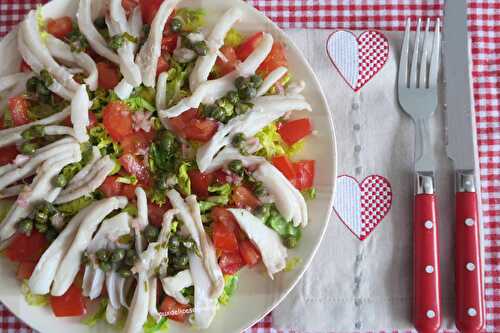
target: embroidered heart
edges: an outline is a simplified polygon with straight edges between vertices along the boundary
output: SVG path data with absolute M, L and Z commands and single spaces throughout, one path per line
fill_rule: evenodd
M 334 201 L 334 210 L 341 221 L 361 240 L 365 240 L 388 213 L 392 204 L 392 190 L 389 181 L 384 177 L 377 175 L 371 175 L 367 177 L 360 183 L 354 178 L 350 176 L 344 175 L 338 177 L 336 195 Z
M 347 83 L 354 91 L 358 91 L 376 75 L 382 68 L 388 60 L 389 52 L 389 44 L 387 38 L 379 32 L 371 30 L 363 32 L 358 38 L 350 31 L 340 30 L 331 34 L 327 42 L 327 51 L 333 64 Z

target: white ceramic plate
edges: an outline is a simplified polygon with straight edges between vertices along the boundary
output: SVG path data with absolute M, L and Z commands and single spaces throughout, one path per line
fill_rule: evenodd
M 266 31 L 286 44 L 291 73 L 296 80 L 304 80 L 307 86 L 304 94 L 314 110 L 311 115 L 317 134 L 308 139 L 301 157 L 316 160 L 316 174 L 315 185 L 317 189 L 317 199 L 308 203 L 310 222 L 304 232 L 299 247 L 289 252 L 289 257 L 302 257 L 302 264 L 291 272 L 283 272 L 276 275 L 274 280 L 270 280 L 261 267 L 252 270 L 244 269 L 240 274 L 239 288 L 228 306 L 221 306 L 213 323 L 206 333 L 238 333 L 253 325 L 280 303 L 298 281 L 310 263 L 320 243 L 327 226 L 332 207 L 336 174 L 336 145 L 332 121 L 325 96 L 311 68 L 299 50 L 282 30 L 261 13 L 249 5 L 239 0 L 187 0 L 181 2 L 180 6 L 201 6 L 209 13 L 208 20 L 217 20 L 221 13 L 231 6 L 240 6 L 244 11 L 244 19 L 235 27 L 244 32 Z M 42 332 L 59 333 L 78 333 L 89 332 L 89 328 L 81 323 L 79 319 L 67 319 L 55 318 L 51 313 L 50 308 L 40 308 L 28 306 L 21 294 L 19 282 L 15 279 L 15 266 L 2 257 L 0 261 L 0 300 L 16 315 L 32 327 Z M 11 73 L 19 68 L 20 56 L 16 51 L 15 30 L 5 37 L 0 44 L 0 53 L 2 57 L 0 64 L 0 76 Z M 74 16 L 78 2 L 74 0 L 55 0 L 44 6 L 44 17 Z M 169 333 L 192 331 L 172 321 Z M 111 328 L 103 324 L 90 330 L 97 332 L 116 332 Z M 298 117 L 300 112 L 293 116 Z

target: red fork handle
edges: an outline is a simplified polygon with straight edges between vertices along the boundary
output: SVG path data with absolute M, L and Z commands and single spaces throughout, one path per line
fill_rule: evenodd
M 413 242 L 414 246 L 413 289 L 414 294 L 413 315 L 414 325 L 418 332 L 425 333 L 433 333 L 438 331 L 441 323 L 440 291 L 439 268 L 438 227 L 438 222 L 436 208 L 436 196 L 433 194 L 418 194 L 415 196 L 414 209 L 414 237 Z
M 460 332 L 474 333 L 481 331 L 484 325 L 484 301 L 482 279 L 482 269 L 480 239 L 477 198 L 476 192 L 456 192 L 456 203 L 455 248 L 455 279 L 456 307 L 456 325 Z

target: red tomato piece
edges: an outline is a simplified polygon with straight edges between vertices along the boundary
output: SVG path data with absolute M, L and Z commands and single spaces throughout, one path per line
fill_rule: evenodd
M 168 121 L 170 128 L 176 133 L 181 133 L 190 121 L 196 118 L 198 110 L 193 108 L 187 111 L 176 117 L 170 118 Z
M 146 186 L 150 184 L 151 177 L 148 168 L 135 156 L 131 154 L 123 154 L 119 159 L 122 166 L 127 172 L 137 177 L 138 181 L 142 184 Z
M 242 61 L 243 61 L 255 50 L 262 40 L 264 35 L 263 32 L 258 32 L 253 35 L 247 38 L 236 50 L 237 58 Z
M 297 162 L 293 165 L 296 175 L 294 185 L 300 190 L 304 190 L 313 187 L 315 175 L 315 160 L 305 160 Z
M 250 190 L 244 186 L 237 186 L 233 191 L 232 195 L 232 199 L 237 207 L 242 208 L 249 208 L 254 209 L 261 205 L 261 204 L 260 200 L 256 197 L 254 195 L 251 190 Z
M 116 181 L 118 177 L 116 176 L 108 176 L 103 183 L 99 188 L 101 192 L 103 192 L 106 197 L 109 197 L 121 195 L 123 189 L 122 186 L 123 184 Z
M 197 109 L 192 109 L 185 112 L 179 116 L 169 119 L 169 124 L 172 130 L 177 134 L 188 140 L 194 140 L 204 142 L 206 142 L 210 140 L 217 130 L 218 126 L 217 122 L 213 120 L 209 119 L 203 119 L 198 116 Z
M 122 6 L 126 12 L 128 16 L 138 5 L 138 0 L 122 0 Z
M 179 322 L 184 322 L 187 318 L 190 313 L 191 306 L 188 304 L 185 305 L 177 302 L 175 299 L 169 296 L 165 296 L 160 306 L 160 312 L 163 316 L 167 316 L 170 319 Z
M 104 126 L 112 138 L 117 141 L 120 141 L 133 133 L 133 122 L 132 115 L 127 105 L 121 102 L 111 102 L 104 108 L 103 113 L 103 122 Z
M 215 222 L 213 225 L 213 239 L 214 245 L 216 249 L 222 252 L 235 252 L 239 249 L 238 245 L 238 241 L 234 232 L 227 228 L 223 223 L 219 222 Z
M 12 119 L 15 126 L 19 126 L 27 124 L 31 122 L 28 116 L 29 106 L 29 102 L 25 97 L 21 96 L 16 96 L 18 97 L 13 97 L 8 100 L 8 109 L 11 114 Z
M 6 250 L 6 255 L 11 261 L 18 262 L 37 262 L 44 252 L 48 245 L 48 241 L 44 235 L 35 230 L 29 236 L 20 233 L 16 234 L 9 245 Z
M 163 216 L 165 212 L 171 208 L 171 206 L 167 203 L 160 207 L 161 206 L 152 203 L 148 203 L 148 214 L 149 222 L 154 225 L 160 227 L 161 227 L 163 220 Z
M 192 192 L 201 198 L 205 198 L 209 196 L 208 188 L 213 181 L 214 177 L 213 174 L 207 174 L 196 170 L 192 170 L 188 172 L 188 174 L 191 182 L 191 186 Z
M 66 16 L 56 19 L 48 19 L 47 22 L 47 31 L 54 36 L 60 39 L 63 39 L 67 37 L 72 32 L 73 28 L 73 22 L 71 18 L 71 17 Z
M 262 77 L 266 77 L 270 73 L 279 67 L 288 67 L 288 63 L 287 59 L 284 45 L 280 42 L 275 42 L 270 53 L 264 61 L 260 66 L 257 71 Z
M 99 88 L 103 89 L 108 90 L 114 89 L 119 83 L 121 78 L 120 72 L 117 66 L 113 64 L 106 62 L 97 62 L 98 78 L 98 84 Z
M 169 70 L 170 66 L 168 62 L 167 62 L 163 56 L 161 56 L 158 58 L 157 69 L 157 76 L 163 72 L 165 72 Z
M 16 157 L 19 153 L 15 145 L 9 145 L 11 146 L 7 146 L 0 148 L 0 166 L 2 166 L 11 163 Z
M 18 267 L 16 275 L 16 278 L 21 281 L 25 280 L 30 278 L 34 270 L 37 263 L 33 262 L 21 262 Z
M 285 155 L 279 155 L 281 156 L 276 156 L 272 159 L 272 163 L 277 169 L 281 171 L 286 178 L 291 181 L 295 179 L 296 175 L 295 169 L 294 169 L 293 165 Z
M 301 119 L 292 120 L 282 123 L 278 128 L 278 132 L 282 138 L 288 145 L 292 145 L 312 133 L 312 124 L 309 118 L 303 118 Z
M 225 57 L 227 61 L 225 61 L 219 57 L 218 56 L 216 63 L 218 75 L 223 76 L 233 71 L 234 71 L 238 58 L 236 52 L 236 51 L 233 47 L 227 46 L 223 46 L 220 50 L 221 52 Z
M 31 72 L 32 70 L 30 66 L 23 60 L 22 59 L 20 66 L 20 71 L 23 72 Z
M 241 257 L 242 257 L 245 264 L 249 266 L 253 266 L 257 264 L 260 260 L 261 256 L 257 248 L 248 240 L 244 240 L 239 243 Z
M 70 288 L 61 296 L 51 296 L 50 301 L 53 312 L 56 317 L 72 317 L 81 316 L 86 314 L 86 306 L 84 298 L 82 294 L 82 290 L 73 283 Z
M 178 33 L 168 32 L 170 33 L 165 34 L 162 39 L 161 46 L 162 51 L 166 52 L 171 55 L 176 48 L 179 35 Z
M 236 273 L 243 267 L 244 267 L 244 262 L 239 252 L 234 252 L 232 253 L 224 253 L 220 256 L 219 261 L 219 265 L 224 275 L 225 274 L 232 275 Z
M 139 154 L 145 151 L 150 145 L 154 138 L 155 134 L 153 131 L 147 132 L 141 130 L 134 133 L 124 138 L 119 142 L 125 154 Z
M 239 227 L 232 213 L 226 209 L 221 207 L 214 207 L 211 212 L 211 216 L 213 220 L 213 221 L 222 223 L 229 230 L 233 232 L 236 232 Z
M 132 201 L 136 200 L 136 196 L 135 191 L 137 187 L 137 185 L 127 184 L 123 184 L 121 191 L 121 195 L 127 197 L 128 200 Z
M 164 0 L 140 0 L 140 2 L 141 10 L 144 22 L 145 23 L 149 25 L 153 22 L 154 17 L 155 17 L 158 10 L 162 4 Z

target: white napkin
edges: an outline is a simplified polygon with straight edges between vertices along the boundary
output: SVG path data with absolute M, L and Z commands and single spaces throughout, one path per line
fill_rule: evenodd
M 403 33 L 384 33 L 389 41 L 389 59 L 381 71 L 356 93 L 337 72 L 324 48 L 331 31 L 323 30 L 293 30 L 287 32 L 300 48 L 318 76 L 328 100 L 333 117 L 338 145 L 339 176 L 348 175 L 353 178 L 341 177 L 337 187 L 336 210 L 341 211 L 344 220 L 351 223 L 352 233 L 334 212 L 322 244 L 311 266 L 291 293 L 273 312 L 273 326 L 279 329 L 290 329 L 301 332 L 350 332 L 357 331 L 404 330 L 411 329 L 412 281 L 412 216 L 414 129 L 412 122 L 401 110 L 397 101 L 396 87 L 397 67 Z M 444 142 L 443 111 L 437 110 L 432 120 L 431 128 L 436 166 L 437 193 L 439 202 L 440 220 L 439 224 L 441 269 L 442 328 L 453 328 L 453 200 L 453 176 L 450 162 L 446 156 Z M 346 209 L 346 198 L 356 201 L 359 190 L 354 179 L 360 184 L 368 176 L 372 177 L 362 184 L 368 189 L 364 195 L 369 196 L 370 180 L 373 186 L 384 182 L 382 176 L 390 183 L 392 192 L 385 191 L 386 205 L 392 195 L 392 205 L 386 216 L 367 237 L 362 235 L 360 226 L 355 224 L 360 221 L 360 209 Z M 365 238 L 362 242 L 355 234 Z M 365 197 L 364 205 L 369 198 Z

